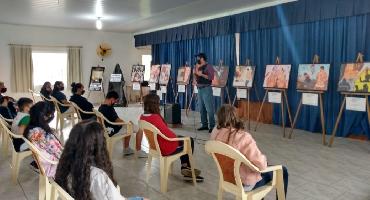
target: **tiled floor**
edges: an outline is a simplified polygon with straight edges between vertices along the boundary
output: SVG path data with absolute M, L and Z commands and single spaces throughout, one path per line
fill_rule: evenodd
M 294 138 L 290 140 L 282 138 L 282 129 L 274 125 L 262 125 L 257 131 L 252 133 L 262 151 L 266 154 L 270 164 L 282 164 L 288 167 L 289 177 L 288 200 L 370 200 L 370 142 L 354 141 L 349 139 L 337 138 L 332 148 L 321 145 L 321 135 L 298 130 L 294 131 Z M 216 199 L 218 184 L 218 175 L 216 167 L 211 157 L 204 152 L 204 143 L 208 138 L 209 134 L 205 132 L 195 132 L 194 124 L 198 125 L 199 117 L 187 116 L 183 115 L 184 128 L 175 129 L 176 133 L 196 138 L 195 157 L 196 167 L 202 170 L 202 174 L 205 178 L 205 182 L 197 185 L 197 187 L 183 181 L 179 171 L 179 161 L 175 166 L 174 175 L 170 175 L 167 194 L 161 194 L 159 186 L 159 169 L 158 160 L 154 161 L 151 178 L 148 185 L 145 181 L 145 170 L 146 160 L 129 157 L 122 157 L 122 145 L 116 145 L 113 160 L 115 177 L 119 184 L 124 196 L 144 196 L 154 200 L 161 199 L 180 199 L 187 200 L 194 199 L 201 200 Z M 10 156 L 5 158 L 1 155 L 0 162 L 0 199 L 12 200 L 17 199 L 26 199 L 33 200 L 38 198 L 38 176 L 28 167 L 29 159 L 22 164 L 18 181 L 15 186 L 10 180 Z M 272 191 L 266 199 L 275 199 L 275 195 Z M 232 195 L 226 194 L 223 199 L 235 199 Z

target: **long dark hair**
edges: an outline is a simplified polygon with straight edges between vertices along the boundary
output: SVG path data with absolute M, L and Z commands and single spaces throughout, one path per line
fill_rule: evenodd
M 24 137 L 29 138 L 27 137 L 29 130 L 30 130 L 36 127 L 40 127 L 41 128 L 47 133 L 51 133 L 53 132 L 49 125 L 50 122 L 54 117 L 55 108 L 54 105 L 48 102 L 41 101 L 39 102 L 38 102 L 32 106 L 29 112 L 30 116 L 30 122 L 25 131 L 24 132 Z
M 78 89 L 82 88 L 83 86 L 83 84 L 81 83 L 76 83 L 74 81 L 71 85 L 71 92 L 74 94 L 76 94 Z
M 244 124 L 240 119 L 237 114 L 236 108 L 235 107 L 228 104 L 226 104 L 222 106 L 217 113 L 217 129 L 226 128 L 227 128 L 230 130 L 228 138 L 228 142 L 230 138 L 230 135 L 244 129 Z M 235 131 L 232 131 L 232 129 L 235 129 Z
M 151 93 L 145 96 L 143 102 L 144 100 L 144 113 L 147 114 L 159 114 L 160 116 L 160 99 L 158 95 Z
M 57 92 L 61 90 L 60 89 L 59 86 L 64 82 L 61 81 L 57 81 L 54 83 L 53 92 Z
M 55 177 L 55 181 L 73 197 L 77 200 L 83 200 L 92 199 L 92 196 L 90 192 L 90 187 L 91 183 L 90 176 L 92 166 L 96 167 L 104 171 L 116 186 L 116 182 L 113 177 L 113 167 L 107 150 L 103 127 L 98 122 L 92 121 L 82 121 L 72 128 L 69 138 L 66 143 L 58 165 Z
M 41 88 L 40 93 L 44 95 L 45 97 L 46 94 L 50 95 L 51 93 L 51 91 L 47 91 L 47 89 L 46 89 L 49 84 L 50 86 L 50 90 L 51 88 L 51 83 L 47 81 L 48 82 L 44 82 L 43 86 Z

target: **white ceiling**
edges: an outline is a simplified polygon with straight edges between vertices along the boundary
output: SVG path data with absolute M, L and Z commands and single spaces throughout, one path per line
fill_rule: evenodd
M 95 21 L 98 16 L 102 17 L 104 31 L 109 31 L 133 33 L 146 32 L 175 26 L 223 16 L 258 8 L 274 5 L 292 0 L 0 0 L 0 23 L 23 25 L 88 29 L 95 29 Z

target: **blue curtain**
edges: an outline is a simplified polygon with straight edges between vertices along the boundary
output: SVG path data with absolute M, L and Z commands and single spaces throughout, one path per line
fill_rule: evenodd
M 161 64 L 168 63 L 172 65 L 171 74 L 171 78 L 172 80 L 167 89 L 168 93 L 167 98 L 167 102 L 174 102 L 175 95 L 173 89 L 176 91 L 176 84 L 175 84 L 178 68 L 182 66 L 187 62 L 192 66 L 195 64 L 195 55 L 201 52 L 205 53 L 208 58 L 208 63 L 212 65 L 218 65 L 221 59 L 225 65 L 229 66 L 229 76 L 228 83 L 229 89 L 232 84 L 232 82 L 236 60 L 235 51 L 235 37 L 233 33 L 232 35 L 227 35 L 212 37 L 188 40 L 152 45 L 152 50 L 153 64 Z M 219 97 L 215 97 L 215 108 L 219 108 L 222 102 L 227 102 L 226 93 L 225 91 L 222 99 Z M 179 102 L 182 108 L 185 108 L 185 94 L 179 94 Z M 192 93 L 192 89 L 189 85 L 187 88 L 189 101 Z M 195 103 L 193 103 L 191 108 L 195 109 Z
M 343 98 L 337 90 L 337 85 L 340 73 L 341 63 L 350 62 L 354 62 L 359 51 L 365 54 L 365 60 L 370 60 L 370 14 L 364 15 L 338 18 L 306 23 L 295 25 L 286 25 L 278 28 L 262 29 L 241 33 L 240 40 L 241 41 L 240 54 L 241 63 L 247 59 L 249 59 L 257 66 L 255 80 L 256 86 L 260 94 L 265 93 L 262 87 L 265 69 L 266 64 L 274 64 L 276 56 L 279 56 L 282 64 L 292 64 L 292 68 L 288 92 L 288 97 L 293 117 L 297 109 L 298 103 L 301 96 L 296 91 L 296 84 L 299 64 L 308 63 L 312 63 L 313 56 L 316 54 L 320 56 L 320 63 L 331 63 L 328 92 L 324 94 L 324 108 L 327 132 L 331 133 L 334 127 L 335 121 L 339 112 L 341 102 Z M 345 111 L 338 129 L 337 136 L 346 136 L 351 133 L 357 134 L 364 133 L 370 138 L 370 128 L 367 119 L 366 113 L 349 111 Z M 321 128 L 319 108 L 310 106 L 303 106 L 301 112 L 300 116 L 297 121 L 296 128 L 308 130 L 314 132 L 320 132 Z M 274 123 L 281 123 L 281 118 L 279 106 L 274 106 Z M 283 24 L 285 20 L 284 13 L 278 10 Z M 286 115 L 284 121 L 289 122 Z

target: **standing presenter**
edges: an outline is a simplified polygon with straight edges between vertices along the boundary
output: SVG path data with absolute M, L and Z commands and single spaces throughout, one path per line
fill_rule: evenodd
M 196 130 L 200 131 L 207 130 L 211 133 L 215 125 L 214 110 L 213 92 L 211 84 L 214 77 L 214 70 L 212 66 L 207 63 L 207 58 L 204 53 L 200 53 L 196 55 L 197 61 L 194 72 L 195 77 L 197 82 L 198 94 L 198 104 L 200 111 L 201 118 L 201 122 L 202 126 Z M 207 117 L 208 114 L 208 119 Z

